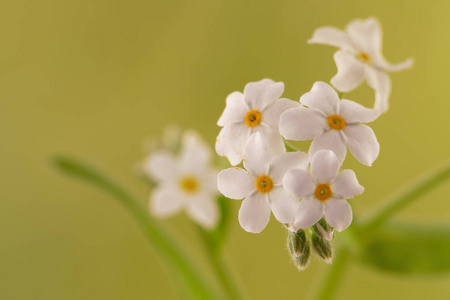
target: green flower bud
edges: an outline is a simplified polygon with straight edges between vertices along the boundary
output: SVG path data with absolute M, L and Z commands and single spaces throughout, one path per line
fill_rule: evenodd
M 310 253 L 310 244 L 307 238 L 304 230 L 300 230 L 296 232 L 291 232 L 293 231 L 288 230 L 287 244 L 289 252 L 293 261 L 295 265 L 299 271 L 304 270 L 307 266 L 309 261 Z
M 293 259 L 294 264 L 297 268 L 300 272 L 301 271 L 307 268 L 309 262 L 310 254 L 310 247 L 309 242 L 304 249 L 304 251 L 302 255 L 298 257 L 292 257 Z
M 298 257 L 302 255 L 307 247 L 309 247 L 308 241 L 305 234 L 304 230 L 300 229 L 299 231 L 295 232 L 289 231 L 288 229 L 288 236 L 287 241 L 288 249 L 290 253 L 293 257 Z
M 316 231 L 312 231 L 312 245 L 314 252 L 326 262 L 331 264 L 333 253 L 333 247 L 331 241 L 326 240 L 316 233 Z
M 334 235 L 334 229 L 326 222 L 324 218 L 323 218 L 312 227 L 315 233 L 324 239 L 328 241 L 330 241 L 333 239 Z

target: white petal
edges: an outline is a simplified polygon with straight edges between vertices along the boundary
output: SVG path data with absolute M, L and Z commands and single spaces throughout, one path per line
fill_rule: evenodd
M 352 49 L 353 47 L 349 37 L 347 33 L 339 29 L 332 27 L 322 27 L 315 30 L 312 37 L 308 42 L 308 44 L 323 44 L 332 46 L 342 48 Z
M 274 129 L 271 128 L 264 124 L 261 125 L 254 128 L 258 128 L 254 132 L 259 132 L 267 141 L 270 147 L 273 156 L 276 156 L 286 152 L 286 148 L 284 142 L 284 141 L 278 130 Z
M 240 92 L 234 92 L 227 96 L 226 102 L 226 106 L 221 116 L 218 121 L 217 125 L 222 126 L 222 127 L 236 122 L 243 122 L 246 114 L 249 110 L 249 108 L 246 104 L 244 100 L 244 95 Z
M 325 116 L 321 113 L 313 109 L 303 108 L 294 108 L 290 109 L 283 113 L 280 119 L 280 125 L 279 129 L 282 136 L 289 140 L 301 141 L 305 140 L 309 140 L 317 137 L 322 134 L 327 127 L 327 122 Z
M 371 166 L 372 164 L 378 156 L 380 148 L 380 146 L 374 133 L 372 129 L 366 125 L 360 124 L 355 125 L 347 126 L 343 129 L 347 138 L 347 143 L 350 151 L 357 160 L 364 165 Z
M 283 178 L 286 172 L 292 169 L 297 169 L 308 170 L 309 164 L 309 160 L 307 154 L 303 152 L 298 151 L 296 152 L 290 152 L 282 154 L 275 159 L 270 165 L 269 174 L 274 183 L 277 184 L 282 183 Z
M 318 222 L 323 216 L 323 212 L 322 203 L 311 197 L 301 200 L 297 208 L 296 212 L 296 216 L 295 220 L 294 227 L 300 229 L 304 229 L 312 226 Z
M 374 57 L 375 62 L 374 63 L 377 67 L 386 71 L 392 72 L 396 72 L 411 68 L 413 65 L 413 60 L 414 59 L 410 58 L 400 63 L 396 64 L 391 64 L 385 60 L 381 53 L 380 53 L 379 57 Z
M 312 141 L 309 151 L 309 157 L 311 157 L 317 152 L 321 150 L 329 150 L 333 151 L 336 155 L 341 165 L 345 158 L 347 150 L 347 145 L 342 133 L 338 130 L 330 129 L 317 138 Z
M 391 90 L 391 82 L 389 76 L 383 71 L 378 70 L 370 67 L 366 67 L 366 80 L 369 86 L 375 90 L 375 101 L 374 108 L 379 110 L 383 113 L 387 111 L 389 107 L 389 102 L 388 102 Z
M 211 158 L 211 152 L 209 147 L 195 131 L 188 130 L 184 133 L 183 138 L 181 154 L 181 163 L 183 170 L 200 170 L 206 168 L 210 162 Z
M 269 201 L 272 211 L 276 219 L 281 223 L 285 223 L 292 224 L 295 219 L 295 212 L 296 208 L 299 203 L 297 198 L 293 195 L 287 192 L 281 187 L 275 187 L 269 194 L 268 192 Z
M 344 92 L 348 92 L 354 89 L 361 84 L 364 78 L 364 71 L 365 73 L 364 65 L 356 58 L 354 54 L 344 50 L 338 50 L 334 55 L 334 59 L 336 63 L 338 69 L 337 73 L 330 81 L 333 86 L 340 91 Z
M 276 131 L 278 130 L 279 122 L 281 114 L 287 110 L 291 108 L 300 107 L 299 103 L 288 99 L 282 98 L 267 107 L 262 113 L 262 121 L 266 124 L 271 128 Z
M 238 165 L 242 160 L 243 153 L 245 144 L 250 134 L 250 129 L 244 124 L 231 124 L 233 125 L 226 126 L 221 130 L 216 140 L 215 148 L 218 155 L 227 157 L 232 165 Z
M 371 122 L 378 118 L 380 114 L 380 111 L 375 109 L 370 109 L 363 106 L 353 101 L 343 99 L 340 101 L 339 108 L 340 115 L 343 117 L 346 123 L 353 123 L 357 122 L 366 123 Z
M 316 187 L 314 180 L 310 173 L 304 170 L 300 169 L 292 169 L 287 172 L 283 179 L 283 187 L 290 193 L 294 195 L 298 198 L 304 198 L 312 195 Z
M 233 199 L 242 199 L 249 195 L 256 190 L 255 181 L 256 183 L 256 178 L 244 170 L 240 168 L 228 168 L 230 169 L 222 170 L 218 175 L 218 188 L 221 193 L 227 197 Z
M 366 20 L 356 20 L 352 22 L 347 26 L 346 30 L 351 39 L 352 43 L 356 46 L 357 49 L 368 53 L 380 52 L 381 50 L 382 37 L 381 28 L 377 20 L 373 18 L 369 18 Z
M 316 180 L 316 183 L 328 183 L 332 181 L 337 175 L 340 167 L 340 163 L 337 157 L 334 152 L 327 150 L 322 150 L 317 152 L 312 156 L 311 161 L 311 173 L 312 177 Z
M 155 180 L 161 182 L 166 181 L 173 181 L 177 177 L 178 173 L 178 169 L 177 162 L 171 153 L 164 151 L 160 151 L 150 155 L 144 165 L 144 170 L 149 176 Z
M 336 231 L 340 232 L 345 229 L 351 224 L 352 220 L 352 211 L 351 207 L 348 202 L 344 199 L 330 198 L 323 204 L 324 208 L 324 213 L 327 223 L 331 225 Z
M 167 217 L 175 214 L 179 212 L 185 202 L 185 196 L 178 190 L 174 187 L 170 185 L 165 185 L 160 187 L 155 188 L 151 194 L 150 199 L 150 210 L 152 214 L 158 217 Z
M 336 92 L 331 86 L 324 82 L 319 81 L 315 82 L 310 92 L 306 93 L 300 97 L 300 101 L 302 104 L 314 109 L 316 109 L 322 112 L 327 116 L 331 115 L 336 113 L 339 100 L 338 94 Z
M 272 160 L 273 156 L 270 145 L 269 145 L 267 140 L 261 133 L 257 132 L 250 137 L 245 147 L 244 156 L 244 167 L 251 173 L 255 176 L 258 176 L 266 174 L 268 167 Z
M 257 82 L 251 82 L 246 85 L 244 89 L 244 97 L 245 101 L 250 108 L 250 109 L 261 110 L 267 105 L 276 100 L 281 96 L 284 90 L 284 82 L 276 82 L 270 79 L 264 79 Z
M 343 198 L 350 199 L 355 197 L 363 193 L 364 189 L 359 183 L 353 170 L 346 169 L 348 170 L 344 170 L 338 174 L 331 186 L 331 188 L 333 195 L 338 195 Z
M 215 227 L 219 219 L 218 207 L 217 203 L 213 197 L 207 197 L 206 195 L 202 195 L 194 198 L 190 198 L 187 204 L 187 214 L 195 221 L 202 226 L 207 229 L 211 229 Z
M 242 228 L 247 231 L 253 233 L 259 233 L 265 228 L 268 223 L 270 219 L 270 214 L 271 210 L 268 202 L 266 198 L 266 194 L 256 192 L 244 199 L 244 200 L 239 211 L 239 221 Z

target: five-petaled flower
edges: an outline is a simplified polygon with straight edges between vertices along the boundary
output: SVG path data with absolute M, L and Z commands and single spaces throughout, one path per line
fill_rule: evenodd
M 399 71 L 408 68 L 412 66 L 412 58 L 401 63 L 394 65 L 389 64 L 384 58 L 381 52 L 382 48 L 382 34 L 380 26 L 377 20 L 373 18 L 369 18 L 366 20 L 355 20 L 348 24 L 345 32 L 333 27 L 323 27 L 316 29 L 312 37 L 307 43 L 325 44 L 341 48 L 333 55 L 338 69 L 337 73 L 331 80 L 332 85 L 336 87 L 339 91 L 346 92 L 350 91 L 357 87 L 365 79 L 369 85 L 375 90 L 376 96 L 374 108 L 378 109 L 385 113 L 388 109 L 388 100 L 391 89 L 391 83 L 386 71 Z
M 209 229 L 213 228 L 217 224 L 219 216 L 216 198 L 218 194 L 217 185 L 217 171 L 210 165 L 211 155 L 210 149 L 196 133 L 192 131 L 186 131 L 183 135 L 180 155 L 176 158 L 171 152 L 163 150 L 158 151 L 150 155 L 144 166 L 144 171 L 157 183 L 157 187 L 152 191 L 150 199 L 150 210 L 156 217 L 166 217 L 171 216 L 184 209 L 193 220 L 205 228 Z
M 232 165 L 238 165 L 241 161 L 245 145 L 248 139 L 253 133 L 258 132 L 265 136 L 275 154 L 280 154 L 285 152 L 285 148 L 283 140 L 278 131 L 278 126 L 280 115 L 286 110 L 298 106 L 297 102 L 287 99 L 279 99 L 283 92 L 285 85 L 281 82 L 275 82 L 269 79 L 264 79 L 260 81 L 248 83 L 245 87 L 244 93 L 238 92 L 234 92 L 229 95 L 226 100 L 226 107 L 222 115 L 218 121 L 218 125 L 223 127 L 216 140 L 216 152 L 221 156 L 226 156 Z
M 314 139 L 310 146 L 309 153 L 310 157 L 320 150 L 330 150 L 334 152 L 341 163 L 344 161 L 347 150 L 347 145 L 353 155 L 360 163 L 370 166 L 377 157 L 379 153 L 379 144 L 374 133 L 371 128 L 361 123 L 367 123 L 375 120 L 380 114 L 379 110 L 366 108 L 350 100 L 340 100 L 335 90 L 329 85 L 323 82 L 316 82 L 313 86 L 310 92 L 305 94 L 300 98 L 300 102 L 309 108 L 302 107 L 290 109 L 283 113 L 280 119 L 279 129 L 281 133 L 286 139 L 300 141 Z
M 229 198 L 234 199 L 244 199 L 239 212 L 239 221 L 243 229 L 249 232 L 258 233 L 264 229 L 269 221 L 271 210 L 277 220 L 283 223 L 293 223 L 295 216 L 294 214 L 298 201 L 295 196 L 285 191 L 282 185 L 283 177 L 288 170 L 295 168 L 303 170 L 307 170 L 309 164 L 307 155 L 302 152 L 291 152 L 282 154 L 275 158 L 267 141 L 261 133 L 255 133 L 250 138 L 245 146 L 244 155 L 244 165 L 247 170 L 239 168 L 231 168 L 221 171 L 218 176 L 218 185 L 219 191 Z
M 339 232 L 347 228 L 352 223 L 352 210 L 346 199 L 354 198 L 365 190 L 358 182 L 355 173 L 351 170 L 344 170 L 339 173 L 340 164 L 337 158 L 333 152 L 328 150 L 321 150 L 314 155 L 311 160 L 311 164 L 310 173 L 302 169 L 292 169 L 285 174 L 283 181 L 283 185 L 286 190 L 290 192 L 298 198 L 302 199 L 297 208 L 295 221 L 293 225 L 295 230 L 307 228 L 314 225 L 324 216 L 327 223 L 333 227 Z

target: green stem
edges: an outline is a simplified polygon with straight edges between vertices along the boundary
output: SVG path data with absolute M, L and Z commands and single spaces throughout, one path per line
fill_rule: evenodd
M 447 161 L 443 166 L 424 175 L 407 186 L 395 194 L 388 198 L 386 205 L 380 209 L 361 225 L 359 229 L 360 232 L 365 232 L 374 229 L 383 223 L 393 215 L 417 199 L 442 183 L 450 177 L 450 161 Z
M 105 175 L 97 171 L 88 165 L 66 157 L 58 157 L 54 159 L 55 166 L 65 173 L 86 181 L 94 185 L 113 196 L 125 207 L 141 228 L 149 243 L 153 246 L 171 269 L 184 288 L 186 293 L 185 297 L 193 299 L 215 299 L 220 298 L 210 287 L 211 285 L 202 277 L 195 264 L 191 262 L 187 255 L 181 250 L 185 247 L 180 247 L 171 236 L 160 227 L 157 222 L 137 200 L 124 189 Z
M 244 298 L 241 295 L 240 291 L 231 274 L 228 268 L 227 269 L 227 264 L 224 260 L 223 255 L 221 251 L 213 251 L 212 249 L 208 249 L 209 259 L 216 275 L 226 291 L 230 299 L 240 300 Z
M 339 283 L 343 276 L 342 275 L 348 260 L 349 254 L 348 250 L 344 247 L 339 247 L 335 254 L 335 258 L 327 271 L 324 276 L 320 285 L 317 293 L 314 299 L 317 300 L 329 300 L 333 299 L 337 289 Z
M 212 231 L 208 231 L 197 225 L 198 231 L 202 239 L 208 255 L 208 258 L 215 273 L 223 288 L 228 295 L 229 299 L 243 299 L 236 283 L 233 279 L 223 257 L 222 247 L 227 235 L 229 222 L 230 199 L 223 196 L 218 196 L 218 202 L 221 214 L 221 218 L 216 228 Z

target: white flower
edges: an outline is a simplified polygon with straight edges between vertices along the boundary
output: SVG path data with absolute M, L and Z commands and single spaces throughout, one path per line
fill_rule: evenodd
M 376 98 L 374 108 L 378 109 L 385 113 L 388 109 L 388 100 L 391 89 L 391 83 L 386 71 L 394 72 L 412 67 L 412 58 L 398 64 L 392 65 L 385 60 L 381 52 L 382 48 L 382 34 L 380 26 L 377 20 L 373 18 L 369 18 L 366 20 L 355 20 L 348 24 L 345 32 L 333 27 L 322 27 L 317 29 L 308 43 L 324 44 L 342 48 L 333 55 L 339 72 L 331 79 L 331 83 L 339 90 L 343 92 L 347 92 L 352 90 L 362 83 L 363 79 L 375 90 Z
M 268 140 L 273 152 L 277 154 L 285 153 L 285 148 L 283 140 L 279 133 L 278 128 L 279 118 L 282 112 L 290 108 L 298 106 L 298 103 L 287 99 L 279 99 L 283 92 L 285 85 L 281 82 L 275 82 L 269 79 L 264 79 L 260 81 L 248 83 L 245 87 L 244 93 L 238 92 L 234 92 L 229 95 L 226 100 L 226 107 L 217 124 L 223 127 L 216 140 L 216 152 L 221 156 L 226 156 L 232 165 L 236 165 L 241 162 L 245 144 L 250 136 L 256 132 L 260 132 Z
M 287 171 L 293 168 L 297 168 L 306 170 L 308 167 L 308 159 L 306 154 L 302 152 L 291 152 L 282 154 L 275 159 L 267 140 L 260 133 L 256 133 L 251 136 L 246 145 L 244 152 L 244 165 L 247 171 L 236 167 L 227 169 L 220 172 L 218 176 L 218 185 L 219 191 L 229 198 L 234 199 L 240 199 L 245 198 L 241 206 L 239 213 L 239 221 L 243 229 L 249 232 L 258 233 L 264 229 L 269 221 L 271 210 L 280 223 L 292 223 L 294 220 L 295 209 L 298 204 L 298 200 L 292 195 L 286 192 L 282 186 L 282 181 L 283 177 Z
M 157 187 L 152 191 L 150 198 L 150 210 L 152 214 L 158 217 L 166 217 L 171 216 L 179 212 L 180 210 L 185 209 L 190 218 L 205 228 L 210 229 L 214 227 L 218 221 L 218 209 L 216 198 L 218 194 L 217 185 L 217 173 L 210 164 L 211 156 L 211 152 L 209 148 L 194 131 L 186 131 L 183 136 L 182 143 L 182 148 L 179 157 L 175 157 L 171 152 L 162 150 L 150 155 L 144 166 L 146 173 L 157 183 Z
M 372 129 L 362 123 L 374 121 L 380 114 L 379 110 L 366 108 L 350 100 L 340 100 L 335 90 L 329 85 L 323 82 L 316 82 L 309 93 L 304 94 L 300 99 L 300 103 L 310 108 L 303 107 L 290 109 L 283 113 L 280 119 L 279 129 L 281 133 L 286 139 L 300 141 L 314 139 L 309 150 L 310 157 L 320 150 L 332 150 L 336 155 L 341 163 L 344 161 L 347 150 L 347 144 L 351 152 L 358 161 L 364 165 L 371 166 L 373 162 L 377 157 L 379 153 L 379 144 Z
M 294 226 L 295 230 L 306 228 L 315 225 L 324 215 L 326 221 L 339 232 L 347 228 L 352 223 L 352 210 L 346 199 L 354 198 L 365 190 L 358 182 L 355 173 L 351 170 L 344 170 L 338 174 L 340 164 L 333 151 L 323 150 L 316 153 L 311 160 L 311 173 L 301 169 L 293 169 L 287 172 L 283 180 L 283 185 L 287 191 L 302 199 L 297 208 Z

